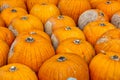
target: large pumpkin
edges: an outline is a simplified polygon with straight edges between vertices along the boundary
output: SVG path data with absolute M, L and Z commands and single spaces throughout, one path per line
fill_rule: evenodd
M 39 20 L 40 19 L 36 17 L 31 15 L 22 15 L 24 16 L 20 16 L 14 19 L 13 19 L 8 28 L 15 34 L 13 35 L 17 35 L 16 36 L 22 32 L 27 31 L 31 29 L 36 29 L 44 31 L 42 22 Z M 20 24 L 21 24 L 21 25 L 20 26 Z
M 97 39 L 104 33 L 110 30 L 115 28 L 115 26 L 108 22 L 99 21 L 96 21 L 89 23 L 84 27 L 83 31 L 88 41 L 93 45 L 95 44 Z
M 82 29 L 89 23 L 95 21 L 109 21 L 109 19 L 107 15 L 102 11 L 98 9 L 89 9 L 91 10 L 87 10 L 80 15 L 78 21 L 78 25 L 80 29 Z
M 2 18 L 0 14 L 0 26 L 1 26 L 5 27 L 5 23 Z
M 85 38 L 84 34 L 80 29 L 76 27 L 75 27 L 66 26 L 62 27 L 56 30 L 54 30 L 52 36 L 51 34 L 51 38 L 54 48 L 56 49 L 60 42 L 66 39 L 71 38 L 79 38 L 85 40 Z
M 100 53 L 93 58 L 91 62 L 89 67 L 90 71 L 90 74 L 91 80 L 120 80 L 120 75 L 119 77 L 120 71 L 119 72 L 120 62 L 120 54 L 119 53 L 111 52 L 107 52 L 105 53 Z
M 33 71 L 38 72 L 38 71 L 40 67 L 43 62 L 51 57 L 55 54 L 54 51 L 54 50 L 51 43 L 46 39 L 39 35 L 35 35 L 27 34 L 26 35 L 22 35 L 17 37 L 13 43 L 10 49 L 8 57 L 8 63 L 19 63 L 24 64 L 30 67 Z
M 60 0 L 58 6 L 60 10 L 63 15 L 67 15 L 73 18 L 76 23 L 77 23 L 79 16 L 80 15 L 82 15 L 80 14 L 87 10 L 91 8 L 90 4 L 88 0 L 83 0 L 85 1 L 81 0 Z
M 28 67 L 24 65 L 16 63 L 12 64 L 9 64 L 4 66 L 0 68 L 0 80 L 38 80 L 36 75 L 35 72 L 34 72 Z
M 30 12 L 30 14 L 31 14 L 38 17 L 43 23 L 44 25 L 46 23 L 47 19 L 48 19 L 53 16 L 57 16 L 60 15 L 59 9 L 53 4 L 47 3 L 40 3 L 42 4 L 37 4 L 33 6 Z
M 27 13 L 27 11 L 21 8 L 6 8 L 8 9 L 4 9 L 1 13 L 1 16 L 5 22 L 7 26 L 9 26 L 12 20 L 17 17 L 20 16 L 28 14 Z M 21 25 L 22 25 L 22 24 L 21 23 Z
M 74 21 L 71 17 L 63 15 L 60 15 L 56 16 L 49 18 L 45 24 L 45 32 L 49 34 L 50 35 L 51 35 L 53 31 L 61 27 L 66 26 L 76 26 L 76 25 Z
M 88 67 L 84 60 L 80 57 L 76 55 L 72 54 L 67 54 L 67 53 L 65 54 L 60 54 L 56 55 L 44 62 L 40 69 L 38 74 L 39 80 L 89 80 L 89 72 Z
M 79 39 L 75 38 L 69 38 L 71 39 L 67 39 L 61 42 L 57 48 L 56 51 L 57 54 L 62 53 L 72 53 L 76 54 L 80 56 L 81 56 L 88 64 L 95 55 L 95 51 L 91 44 L 84 40 Z

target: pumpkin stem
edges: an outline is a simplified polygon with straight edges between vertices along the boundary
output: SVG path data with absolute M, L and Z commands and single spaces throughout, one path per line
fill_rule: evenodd
M 98 13 L 101 14 L 99 15 L 104 17 L 104 13 L 102 12 Z
M 21 16 L 21 20 L 27 20 L 29 18 L 27 16 L 23 16 L 22 18 Z
M 71 30 L 71 28 L 72 27 L 68 26 L 64 29 L 67 31 Z
M 17 12 L 17 10 L 16 9 L 12 9 L 11 12 Z
M 59 62 L 63 62 L 67 60 L 67 59 L 63 56 L 59 57 L 57 60 Z
M 64 18 L 61 14 L 60 16 L 59 14 L 58 19 L 63 19 Z
M 106 24 L 102 23 L 98 24 L 101 26 L 106 26 Z
M 26 42 L 30 42 L 28 43 L 34 42 L 34 38 L 30 37 L 27 37 L 26 40 Z
M 111 1 L 108 0 L 106 3 L 107 4 L 111 4 Z
M 30 32 L 30 34 L 36 34 L 36 32 Z
M 120 61 L 119 56 L 115 55 L 111 57 L 112 60 L 119 61 L 119 59 Z
M 10 72 L 14 72 L 18 69 L 14 66 L 11 66 L 9 70 Z
M 82 42 L 79 40 L 74 40 L 74 42 L 73 40 L 74 44 L 80 44 Z

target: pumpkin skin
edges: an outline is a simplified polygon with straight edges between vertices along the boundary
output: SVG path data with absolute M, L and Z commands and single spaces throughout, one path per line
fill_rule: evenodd
M 64 26 L 76 26 L 75 22 L 74 21 L 71 17 L 63 15 L 58 15 L 60 16 L 56 16 L 49 18 L 45 24 L 45 32 L 49 35 L 51 36 L 52 32 L 57 29 Z
M 112 15 L 116 12 L 120 10 L 120 3 L 117 1 L 111 1 L 113 0 L 109 1 L 110 0 L 103 2 L 105 3 L 100 3 L 96 8 L 101 10 L 107 14 L 110 19 L 111 19 Z
M 84 3 L 83 0 L 60 0 L 58 4 L 58 6 L 62 15 L 67 15 L 73 18 L 76 23 L 78 22 L 79 15 L 82 15 L 80 14 L 87 10 L 90 9 L 91 9 L 91 8 L 90 4 L 88 0 L 84 0 Z M 71 4 L 72 4 L 72 5 L 71 6 Z
M 30 30 L 35 29 L 36 29 L 44 31 L 42 22 L 39 20 L 40 19 L 32 15 L 22 15 L 24 16 L 20 16 L 12 20 L 12 21 L 8 28 L 13 32 L 15 36 L 16 36 L 22 32 L 26 31 L 32 29 Z M 20 25 L 21 23 L 22 25 L 23 26 Z
M 62 53 L 64 54 L 60 54 L 56 55 L 44 62 L 40 69 L 38 74 L 39 80 L 89 80 L 89 74 L 88 67 L 84 60 L 80 57 L 76 55 L 72 54 Z
M 91 10 L 87 10 L 80 15 L 78 21 L 78 25 L 80 29 L 82 29 L 89 23 L 95 21 L 109 21 L 109 19 L 107 15 L 102 11 L 98 9 L 89 9 Z
M 1 16 L 5 22 L 7 27 L 8 27 L 13 19 L 19 16 L 26 15 L 27 13 L 27 11 L 21 8 L 6 8 L 8 9 L 4 9 L 1 13 Z
M 14 34 L 7 28 L 3 27 L 0 27 L 0 39 L 4 40 L 9 46 L 11 45 L 15 38 Z
M 102 54 L 104 53 L 100 53 L 93 58 L 91 62 L 89 67 L 90 71 L 90 74 L 91 80 L 120 80 L 119 74 L 120 74 L 119 68 L 120 66 L 120 54 L 119 53 L 111 52 L 105 52 L 107 53 Z
M 5 27 L 5 23 L 1 17 L 1 14 L 0 17 L 0 26 L 1 26 Z
M 120 29 L 113 29 L 103 34 L 97 41 L 95 45 L 96 54 L 97 53 L 104 51 L 111 51 L 119 53 L 120 52 L 119 48 L 120 50 Z
M 28 67 L 22 64 L 15 63 L 13 64 L 9 64 L 4 66 L 0 68 L 0 80 L 23 80 L 21 79 L 28 80 L 38 80 L 36 75 L 35 72 L 34 72 Z M 21 75 L 21 73 L 22 73 L 22 74 Z
M 46 39 L 41 36 L 37 35 L 33 35 L 27 34 L 29 35 L 25 34 L 27 35 L 18 36 L 13 43 L 11 48 L 10 49 L 8 57 L 8 63 L 19 63 L 24 64 L 30 67 L 33 71 L 38 72 L 38 71 L 40 67 L 43 62 L 51 57 L 55 54 L 52 44 Z
M 89 23 L 84 27 L 83 31 L 85 35 L 87 40 L 93 45 L 95 44 L 97 39 L 103 34 L 108 31 L 112 29 L 115 29 L 116 27 L 110 23 L 108 22 L 99 21 L 95 21 L 90 23 Z
M 55 49 L 56 49 L 60 42 L 66 39 L 71 38 L 77 38 L 85 40 L 85 36 L 83 32 L 78 28 L 76 27 L 75 27 L 66 26 L 62 27 L 52 32 L 54 33 L 51 35 L 51 40 Z
M 88 64 L 95 55 L 95 51 L 92 45 L 86 41 L 85 40 L 81 40 L 76 38 L 70 38 L 68 39 L 67 39 L 61 42 L 58 46 L 56 50 L 56 52 L 57 54 L 62 53 L 73 53 L 78 55 L 84 59 Z

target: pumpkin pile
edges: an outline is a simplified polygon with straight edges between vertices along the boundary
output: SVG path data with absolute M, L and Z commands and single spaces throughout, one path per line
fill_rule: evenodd
M 119 72 L 120 64 L 120 7 L 120 0 L 0 0 L 0 80 L 120 80 L 120 70 Z

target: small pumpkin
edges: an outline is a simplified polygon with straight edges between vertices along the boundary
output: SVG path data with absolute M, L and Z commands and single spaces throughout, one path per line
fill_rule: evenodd
M 4 66 L 0 68 L 0 80 L 23 80 L 21 79 L 30 80 L 38 80 L 36 75 L 35 72 L 34 72 L 28 67 L 22 64 L 15 63 L 13 64 L 9 64 Z
M 93 58 L 91 62 L 89 67 L 90 71 L 90 74 L 91 80 L 120 80 L 119 74 L 120 74 L 119 68 L 120 66 L 120 54 L 119 53 L 111 52 L 106 52 L 103 54 L 104 53 L 100 53 Z
M 105 21 L 93 21 L 95 22 L 91 22 L 86 25 L 83 30 L 83 31 L 85 35 L 87 40 L 93 45 L 95 44 L 97 39 L 103 35 L 101 34 L 103 34 L 108 31 L 112 29 L 115 29 L 116 27 L 110 23 Z
M 39 20 L 40 19 L 32 15 L 22 15 L 24 16 L 20 16 L 14 19 L 13 19 L 8 28 L 13 32 L 15 36 L 16 36 L 22 32 L 32 29 L 36 29 L 44 31 L 42 22 Z M 23 25 L 20 25 L 21 24 Z
M 72 54 L 66 54 L 68 53 L 64 54 L 65 53 L 56 55 L 44 62 L 40 69 L 38 74 L 39 80 L 89 80 L 89 72 L 88 67 L 84 60 L 80 57 L 76 55 Z
M 52 32 L 57 29 L 64 26 L 76 26 L 75 22 L 74 21 L 71 17 L 63 15 L 58 15 L 60 16 L 56 16 L 49 18 L 45 24 L 45 32 L 51 36 Z
M 79 38 L 85 40 L 85 36 L 83 32 L 78 28 L 76 27 L 75 27 L 66 26 L 62 27 L 52 32 L 54 33 L 51 35 L 51 39 L 54 47 L 56 49 L 60 42 L 66 39 L 71 38 Z
M 39 35 L 38 35 L 24 34 L 26 35 L 17 36 L 17 37 L 13 43 L 10 49 L 8 57 L 8 63 L 19 63 L 24 64 L 30 67 L 33 71 L 38 72 L 39 69 L 43 62 L 51 57 L 55 54 L 52 44 L 46 39 Z
M 87 41 L 76 38 L 70 38 L 68 39 L 67 39 L 61 42 L 57 48 L 56 51 L 57 54 L 62 53 L 71 53 L 76 54 L 83 58 L 88 64 L 95 55 L 95 51 L 92 45 L 88 42 Z
M 80 15 L 78 21 L 78 25 L 80 29 L 82 29 L 89 23 L 95 21 L 109 21 L 109 19 L 107 15 L 102 11 L 98 9 L 89 9 L 91 10 L 87 10 Z
M 0 14 L 0 26 L 1 26 L 5 27 L 5 23 L 2 18 Z
M 26 15 L 27 13 L 27 11 L 21 8 L 6 8 L 8 9 L 4 9 L 1 13 L 1 16 L 5 22 L 7 26 L 8 27 L 13 19 L 19 16 Z

